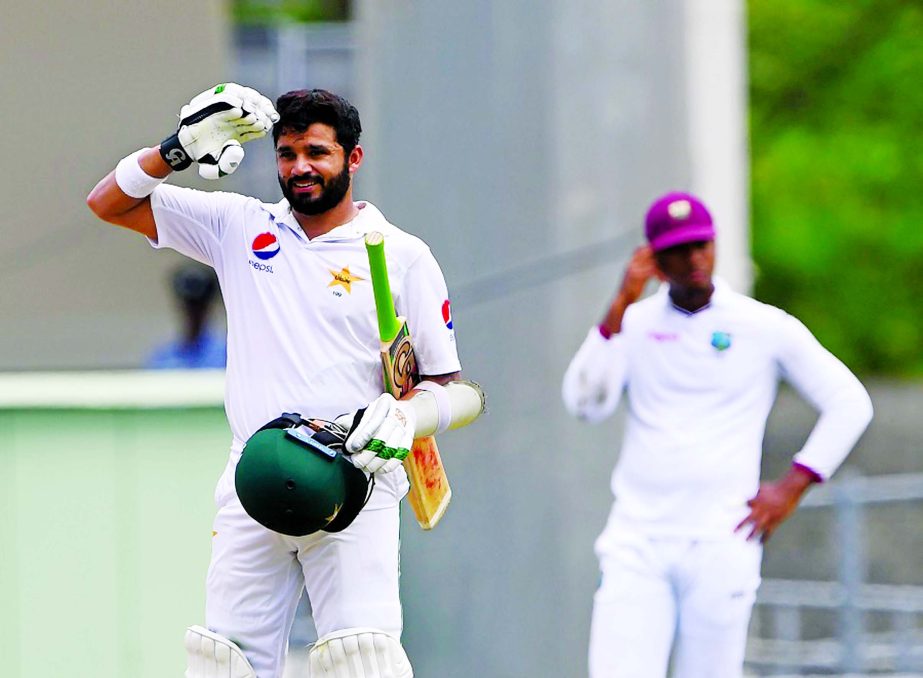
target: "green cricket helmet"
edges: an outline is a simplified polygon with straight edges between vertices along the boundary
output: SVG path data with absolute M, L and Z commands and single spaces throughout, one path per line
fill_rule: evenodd
M 332 422 L 302 419 L 300 415 L 288 413 L 262 427 L 247 441 L 236 469 L 235 482 L 237 493 L 243 507 L 252 518 L 269 529 L 290 536 L 304 536 L 318 531 L 339 532 L 351 524 L 370 496 L 373 483 L 367 474 L 353 465 L 341 452 L 348 430 Z

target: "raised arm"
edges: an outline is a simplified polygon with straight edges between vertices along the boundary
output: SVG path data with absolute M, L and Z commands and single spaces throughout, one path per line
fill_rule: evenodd
M 156 240 L 157 236 L 156 227 L 150 201 L 150 193 L 160 182 L 172 173 L 172 168 L 162 159 L 158 146 L 140 151 L 125 158 L 119 163 L 120 167 L 112 171 L 99 181 L 87 198 L 87 205 L 99 218 L 109 223 L 124 227 Z M 134 197 L 125 192 L 117 179 L 117 172 L 129 191 L 140 192 L 145 190 L 145 178 L 149 178 L 150 190 L 142 197 Z M 141 185 L 134 188 L 128 183 L 133 174 Z M 138 170 L 134 171 L 127 163 L 133 163 L 138 166 Z
M 621 325 L 624 314 L 628 307 L 640 298 L 648 281 L 659 274 L 652 251 L 649 246 L 642 246 L 635 250 L 627 265 L 620 288 L 611 303 L 599 327 L 602 334 L 606 338 L 621 331 Z
M 613 413 L 617 406 L 624 386 L 625 358 L 621 349 L 620 335 L 625 311 L 640 298 L 648 281 L 659 273 L 650 247 L 644 246 L 636 249 L 628 263 L 619 289 L 610 304 L 600 324 L 592 328 L 567 369 L 562 383 L 562 397 L 567 410 L 577 418 L 592 422 L 601 421 Z
M 140 150 L 121 160 L 115 169 L 100 181 L 87 197 L 88 207 L 104 221 L 128 228 L 156 240 L 157 233 L 149 196 L 171 172 L 185 169 L 195 162 L 201 177 L 214 180 L 234 172 L 245 155 L 241 143 L 263 137 L 279 118 L 270 101 L 252 89 L 232 83 L 218 85 L 201 93 L 181 109 L 178 130 L 157 146 Z

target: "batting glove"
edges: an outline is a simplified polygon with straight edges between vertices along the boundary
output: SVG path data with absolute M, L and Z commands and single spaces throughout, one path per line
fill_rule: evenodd
M 413 442 L 416 425 L 416 415 L 413 408 L 395 399 L 390 394 L 382 394 L 365 408 L 352 415 L 343 415 L 350 421 L 341 423 L 342 417 L 337 419 L 337 423 L 345 424 L 351 430 L 345 442 L 345 449 L 351 462 L 357 467 L 370 473 L 388 473 L 398 468 L 409 453 Z
M 162 142 L 160 149 L 161 155 L 174 171 L 186 169 L 193 161 L 197 162 L 200 176 L 206 179 L 216 179 L 234 173 L 245 155 L 241 143 L 257 139 L 265 135 L 280 118 L 270 101 L 254 89 L 232 83 L 218 85 L 196 96 L 186 105 L 182 107 L 177 132 Z

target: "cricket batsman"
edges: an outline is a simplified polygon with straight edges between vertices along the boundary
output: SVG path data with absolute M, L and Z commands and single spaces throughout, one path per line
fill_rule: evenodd
M 215 491 L 217 510 L 206 588 L 205 625 L 187 629 L 188 678 L 281 678 L 289 633 L 301 591 L 307 589 L 319 638 L 309 654 L 312 677 L 409 678 L 413 671 L 401 645 L 402 617 L 399 595 L 399 503 L 409 486 L 401 463 L 416 436 L 421 402 L 427 403 L 442 431 L 459 417 L 444 385 L 459 380 L 460 366 L 452 323 L 445 319 L 449 293 L 440 268 L 426 243 L 389 223 L 373 204 L 353 199 L 352 182 L 363 161 L 359 112 L 346 99 L 320 89 L 284 93 L 274 104 L 253 89 L 228 82 L 205 90 L 180 109 L 178 129 L 161 143 L 127 155 L 90 193 L 86 203 L 99 218 L 143 235 L 154 249 L 169 248 L 215 268 L 229 317 L 225 408 L 232 433 L 228 463 Z M 364 235 L 374 231 L 384 235 L 394 304 L 413 332 L 420 385 L 401 401 L 383 392 L 380 341 Z M 240 194 L 186 189 L 164 183 L 172 174 L 195 166 L 202 177 L 215 180 L 234 172 L 244 157 L 243 145 L 271 132 L 282 199 L 274 205 Z
M 645 220 L 646 245 L 633 252 L 619 289 L 600 324 L 591 328 L 567 370 L 563 382 L 563 401 L 574 417 L 597 423 L 612 415 L 624 393 L 628 410 L 627 426 L 611 484 L 615 499 L 606 527 L 594 545 L 603 577 L 594 598 L 589 649 L 591 678 L 665 678 L 672 651 L 675 678 L 739 678 L 742 674 L 748 624 L 759 583 L 762 545 L 797 506 L 807 488 L 832 476 L 872 419 L 872 405 L 863 384 L 792 315 L 738 293 L 714 276 L 715 228 L 706 206 L 692 194 L 674 192 L 658 198 L 650 207 Z M 787 473 L 778 481 L 759 483 L 764 430 L 780 378 L 791 384 L 821 415 Z M 665 282 L 654 295 L 641 300 L 646 283 L 655 278 Z

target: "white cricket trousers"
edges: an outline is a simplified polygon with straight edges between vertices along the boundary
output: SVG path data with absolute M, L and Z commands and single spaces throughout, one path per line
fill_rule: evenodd
M 678 538 L 653 538 L 622 528 L 611 527 L 597 540 L 596 548 L 603 580 L 594 598 L 589 651 L 590 678 L 665 678 L 673 651 L 673 678 L 741 678 L 748 625 L 760 579 L 761 546 L 736 534 L 725 539 L 701 540 Z
M 397 505 L 371 510 L 363 509 L 352 524 L 342 532 L 331 534 L 320 532 L 302 537 L 290 537 L 270 531 L 252 520 L 243 509 L 235 493 L 231 493 L 220 505 L 214 522 L 212 552 L 206 587 L 206 624 L 208 628 L 236 642 L 244 652 L 259 678 L 282 678 L 289 634 L 303 586 L 308 592 L 318 636 L 346 628 L 361 626 L 379 628 L 399 638 L 402 630 L 402 615 L 399 597 L 399 509 Z

